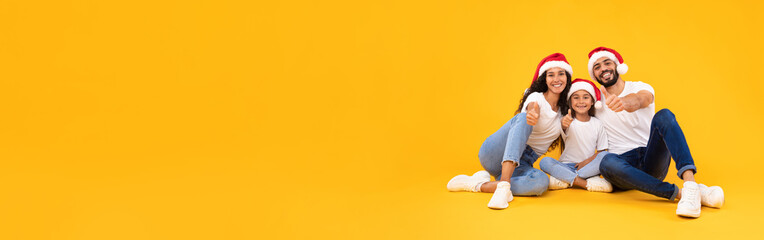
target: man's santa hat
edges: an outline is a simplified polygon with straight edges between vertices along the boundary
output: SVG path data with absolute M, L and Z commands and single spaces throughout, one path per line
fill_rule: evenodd
M 560 53 L 553 53 L 543 59 L 538 65 L 532 81 L 536 81 L 539 77 L 539 75 L 543 73 L 550 68 L 559 67 L 563 69 L 571 76 L 573 72 L 571 66 L 564 55 Z
M 625 74 L 628 70 L 628 66 L 625 64 L 623 59 L 621 55 L 613 49 L 604 47 L 598 47 L 591 51 L 588 55 L 589 56 L 588 67 L 589 72 L 592 79 L 596 79 L 592 70 L 594 64 L 599 58 L 606 57 L 615 62 L 616 66 L 617 74 L 621 75 Z
M 573 93 L 579 90 L 584 90 L 588 92 L 595 100 L 594 107 L 599 110 L 602 106 L 600 94 L 600 91 L 595 85 L 592 81 L 584 79 L 578 78 L 571 82 L 571 87 L 567 95 L 567 99 L 569 100 Z

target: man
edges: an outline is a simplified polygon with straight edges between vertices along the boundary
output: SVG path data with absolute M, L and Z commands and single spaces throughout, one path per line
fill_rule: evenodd
M 672 112 L 666 108 L 655 113 L 654 89 L 646 83 L 625 81 L 620 77 L 628 71 L 628 67 L 619 53 L 612 49 L 604 47 L 598 47 L 590 52 L 588 66 L 590 76 L 603 86 L 602 93 L 605 105 L 596 109 L 596 117 L 603 122 L 609 139 L 609 154 L 603 158 L 600 167 L 601 174 L 616 187 L 622 189 L 634 189 L 673 201 L 679 199 L 676 215 L 696 218 L 700 216 L 701 204 L 709 207 L 720 208 L 725 200 L 723 190 L 717 186 L 709 187 L 695 182 L 695 174 L 697 170 L 687 144 L 685 137 Z M 672 156 L 675 162 L 679 178 L 685 181 L 682 188 L 664 181 Z

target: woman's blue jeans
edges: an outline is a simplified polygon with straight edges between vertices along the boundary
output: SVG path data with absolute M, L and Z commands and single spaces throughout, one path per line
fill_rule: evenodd
M 485 140 L 480 149 L 478 156 L 483 167 L 487 171 L 498 180 L 501 176 L 502 164 L 505 161 L 510 161 L 516 163 L 517 165 L 510 179 L 511 183 L 510 189 L 514 195 L 523 196 L 541 195 L 548 188 L 549 180 L 546 174 L 540 170 L 533 168 L 533 163 L 540 157 L 526 144 L 534 126 L 527 125 L 525 113 L 519 113 L 506 123 L 500 129 Z

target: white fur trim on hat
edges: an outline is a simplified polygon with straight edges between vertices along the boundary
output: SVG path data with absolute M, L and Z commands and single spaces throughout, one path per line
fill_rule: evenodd
M 620 75 L 625 74 L 628 70 L 628 66 L 624 63 L 619 62 L 617 58 L 613 53 L 609 51 L 604 50 L 594 53 L 589 59 L 588 64 L 588 68 L 590 75 L 591 79 L 596 79 L 593 74 L 593 73 L 592 69 L 595 62 L 599 59 L 605 56 L 617 64 L 616 70 Z
M 548 61 L 543 64 L 539 69 L 539 75 L 543 74 L 546 70 L 556 67 L 559 67 L 563 69 L 567 72 L 572 76 L 573 73 L 572 68 L 569 64 L 563 61 Z
M 576 82 L 571 85 L 571 87 L 569 90 L 567 97 L 569 101 L 573 93 L 574 93 L 579 90 L 584 90 L 588 92 L 591 96 L 594 102 L 594 106 L 597 110 L 598 109 L 602 108 L 602 104 L 601 101 L 597 101 L 597 97 L 596 92 L 593 85 L 586 82 Z

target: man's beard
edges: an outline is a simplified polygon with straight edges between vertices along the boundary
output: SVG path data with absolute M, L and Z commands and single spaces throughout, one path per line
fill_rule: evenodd
M 596 79 L 598 83 L 605 87 L 609 87 L 615 84 L 619 78 L 619 73 L 618 75 L 617 71 L 612 70 L 608 70 L 608 71 L 603 72 L 599 75 L 601 76 L 596 76 Z M 600 79 L 602 74 L 606 73 L 606 72 L 610 71 L 612 76 L 610 81 L 606 83 L 605 83 Z

